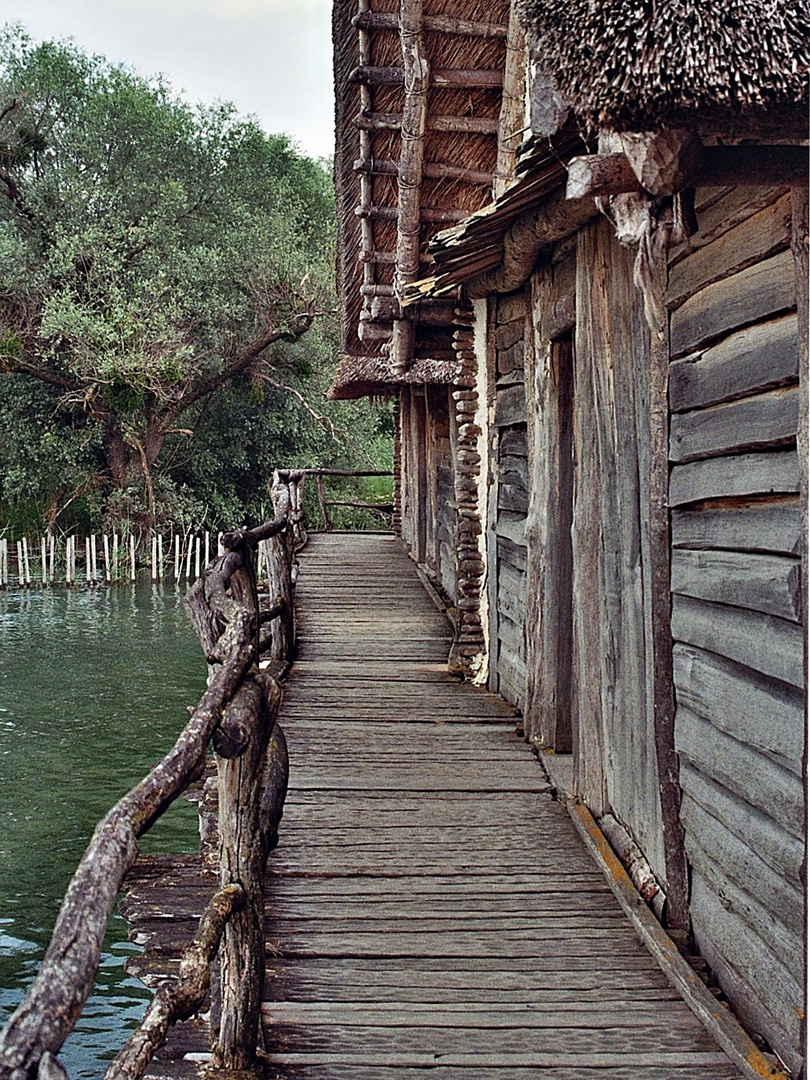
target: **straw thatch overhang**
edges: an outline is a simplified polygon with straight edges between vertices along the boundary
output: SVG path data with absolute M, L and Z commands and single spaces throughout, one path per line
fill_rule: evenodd
M 343 357 L 327 396 L 331 400 L 354 400 L 365 397 L 385 398 L 396 395 L 401 386 L 407 384 L 430 385 L 449 385 L 454 383 L 459 373 L 459 362 L 455 360 L 438 361 L 427 359 L 416 360 L 403 374 L 393 374 L 388 358 L 378 356 L 374 357 Z
M 701 0 L 599 0 L 518 0 L 521 17 L 529 32 L 529 44 L 537 65 L 555 77 L 559 91 L 586 131 L 642 131 L 668 124 L 699 124 L 702 135 L 763 134 L 806 128 L 810 55 L 810 20 L 806 4 L 800 0 L 724 0 L 712 4 Z
M 521 141 L 523 87 L 510 91 L 510 70 L 514 68 L 522 78 L 523 53 L 507 47 L 515 34 L 523 36 L 514 16 L 510 32 L 508 0 L 336 0 L 333 12 L 337 145 L 335 167 L 339 224 L 339 281 L 344 359 L 333 389 L 334 396 L 357 396 L 363 387 L 393 386 L 420 371 L 432 381 L 446 381 L 447 363 L 453 364 L 452 336 L 456 323 L 453 304 L 429 302 L 404 312 L 400 303 L 406 287 L 429 270 L 428 243 L 436 233 L 488 205 L 500 176 L 513 173 L 514 152 Z
M 438 233 L 430 245 L 432 260 L 431 274 L 412 284 L 406 291 L 406 305 L 416 304 L 428 297 L 436 297 L 457 292 L 458 286 L 497 271 L 504 261 L 505 239 L 511 227 L 518 222 L 565 184 L 569 159 L 587 152 L 587 147 L 572 125 L 567 125 L 552 138 L 534 140 L 522 153 L 516 182 L 490 206 L 455 226 Z

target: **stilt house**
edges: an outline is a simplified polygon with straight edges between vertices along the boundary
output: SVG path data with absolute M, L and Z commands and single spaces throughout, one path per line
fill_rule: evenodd
M 804 1032 L 807 391 L 807 80 L 810 25 L 798 2 L 632 3 L 627 0 L 490 0 L 336 0 L 335 24 L 343 355 L 332 396 L 393 395 L 399 404 L 396 462 L 397 526 L 413 557 L 442 594 L 457 627 L 451 663 L 521 708 L 527 737 L 543 752 L 573 757 L 573 791 L 611 831 L 635 842 L 650 870 L 656 909 L 669 927 L 693 937 L 735 1010 L 797 1072 L 802 1069 Z

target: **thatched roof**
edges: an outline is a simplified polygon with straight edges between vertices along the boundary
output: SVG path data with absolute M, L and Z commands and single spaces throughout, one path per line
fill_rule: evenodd
M 453 316 L 426 310 L 414 317 L 415 333 L 406 364 L 392 366 L 388 359 L 394 322 L 402 317 L 396 293 L 404 282 L 429 270 L 427 243 L 439 231 L 490 203 L 497 164 L 509 7 L 509 0 L 421 0 L 419 43 L 430 70 L 426 96 L 406 85 L 408 66 L 399 25 L 410 4 L 394 0 L 335 0 L 333 13 L 337 145 L 335 167 L 339 222 L 339 284 L 341 299 L 343 361 L 333 389 L 335 396 L 354 396 L 359 387 L 394 385 L 415 370 L 431 381 L 444 381 L 452 359 Z M 412 167 L 406 187 L 416 190 L 416 270 L 409 273 L 401 252 L 415 229 L 404 220 L 399 179 L 411 139 L 401 137 L 414 101 L 427 101 L 426 129 L 419 145 L 416 184 Z M 521 141 L 521 132 L 509 132 L 514 148 Z
M 459 372 L 459 364 L 456 360 L 437 361 L 426 359 L 417 360 L 403 375 L 394 376 L 387 358 L 380 356 L 361 357 L 344 355 L 327 396 L 332 400 L 353 400 L 363 397 L 386 397 L 396 392 L 402 384 L 439 385 L 453 384 Z
M 713 119 L 718 129 L 733 129 L 735 120 L 761 124 L 780 118 L 806 121 L 810 38 L 810 20 L 806 3 L 797 0 L 545 0 L 517 0 L 521 16 L 529 32 L 529 42 L 539 65 L 555 76 L 561 93 L 586 129 L 645 130 L 672 121 L 694 121 L 703 112 L 705 121 Z

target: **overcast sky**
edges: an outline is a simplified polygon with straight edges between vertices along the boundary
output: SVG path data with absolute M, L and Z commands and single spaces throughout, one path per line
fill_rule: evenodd
M 127 61 L 142 75 L 165 73 L 173 87 L 195 101 L 232 100 L 241 113 L 256 115 L 267 132 L 291 134 L 302 151 L 316 158 L 334 153 L 331 41 L 330 36 L 331 0 L 0 0 L 0 22 L 21 22 L 35 40 L 69 36 L 88 53 L 100 53 L 114 61 Z

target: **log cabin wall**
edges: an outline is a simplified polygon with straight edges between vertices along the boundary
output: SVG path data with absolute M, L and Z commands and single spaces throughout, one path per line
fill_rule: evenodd
M 799 390 L 799 358 L 794 263 L 791 253 L 792 196 L 786 189 L 739 188 L 698 190 L 699 233 L 670 257 L 668 303 L 671 311 L 670 424 L 672 563 L 672 624 L 677 712 L 675 733 L 683 792 L 682 813 L 692 877 L 691 912 L 697 941 L 738 1013 L 766 1036 L 791 1067 L 801 1058 L 804 972 L 804 693 L 801 563 L 803 525 L 799 494 L 800 465 L 796 450 Z
M 400 427 L 402 434 L 398 475 L 401 506 L 400 534 L 411 556 L 451 602 L 456 602 L 456 579 L 455 556 L 456 513 L 448 385 L 427 386 L 405 384 L 400 391 Z
M 491 329 L 494 367 L 494 410 L 491 429 L 493 473 L 489 503 L 488 550 L 490 600 L 490 688 L 498 691 L 506 700 L 522 709 L 525 701 L 526 676 L 524 630 L 526 587 L 526 553 L 525 524 L 528 505 L 528 480 L 526 406 L 524 386 L 524 350 L 528 305 L 528 288 L 493 300 Z

